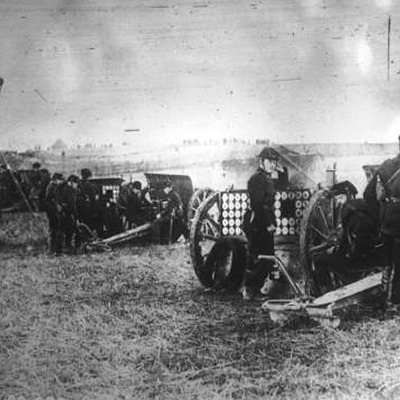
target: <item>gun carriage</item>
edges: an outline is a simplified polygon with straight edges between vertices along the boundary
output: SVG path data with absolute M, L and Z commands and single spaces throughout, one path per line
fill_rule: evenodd
M 274 206 L 277 225 L 275 237 L 276 256 L 271 259 L 279 270 L 289 289 L 290 299 L 286 300 L 275 299 L 266 301 L 261 307 L 269 312 L 272 319 L 278 321 L 286 321 L 289 315 L 301 313 L 306 314 L 326 324 L 337 326 L 340 321 L 334 311 L 358 302 L 369 296 L 381 293 L 382 272 L 386 265 L 386 258 L 380 241 L 375 215 L 362 198 L 355 197 L 357 191 L 350 182 L 344 181 L 322 189 L 319 185 L 314 188 L 284 187 L 278 185 Z M 243 217 L 249 206 L 247 190 L 214 191 L 204 199 L 195 211 L 190 230 L 190 249 L 193 268 L 202 285 L 210 289 L 238 289 L 242 283 L 246 267 L 247 241 L 243 231 Z M 376 166 L 365 166 L 364 170 L 369 180 Z M 291 253 L 285 263 L 279 253 L 283 249 L 283 253 Z M 260 258 L 271 258 L 266 255 Z
M 153 224 L 155 223 L 156 215 L 162 211 L 167 206 L 164 192 L 163 191 L 163 185 L 166 180 L 169 180 L 182 199 L 184 215 L 181 223 L 171 223 L 169 234 L 168 242 L 173 243 L 184 233 L 184 229 L 188 222 L 187 218 L 190 200 L 193 194 L 193 189 L 192 182 L 189 176 L 185 175 L 157 174 L 155 173 L 144 173 L 147 183 L 147 190 L 152 204 L 143 203 L 142 211 L 145 221 L 143 224 L 122 231 L 115 235 L 99 240 L 93 237 L 86 244 L 86 249 L 108 249 L 113 246 L 128 242 L 146 239 L 151 239 L 153 232 Z M 111 190 L 113 201 L 116 202 L 122 186 L 123 179 L 119 177 L 97 177 L 90 180 L 97 186 L 99 193 L 104 196 L 106 192 Z

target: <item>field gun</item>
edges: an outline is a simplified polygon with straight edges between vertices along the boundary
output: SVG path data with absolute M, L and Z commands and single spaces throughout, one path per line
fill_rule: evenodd
M 86 250 L 110 250 L 112 247 L 126 243 L 142 240 L 151 240 L 154 226 L 157 222 L 156 217 L 165 206 L 165 194 L 163 190 L 164 182 L 169 180 L 182 199 L 184 210 L 183 223 L 175 223 L 171 221 L 168 232 L 168 243 L 174 243 L 184 233 L 184 229 L 188 223 L 187 214 L 190 200 L 193 194 L 193 189 L 192 182 L 189 176 L 185 175 L 178 175 L 155 173 L 144 173 L 148 184 L 147 190 L 150 196 L 151 204 L 145 204 L 142 210 L 145 222 L 142 224 L 129 228 L 105 238 L 99 239 L 92 235 L 85 244 Z M 112 199 L 116 203 L 120 192 L 123 181 L 122 177 L 96 177 L 89 180 L 96 185 L 99 193 L 104 196 L 108 190 L 112 194 Z
M 387 262 L 374 215 L 363 199 L 357 198 L 354 185 L 347 181 L 337 183 L 334 175 L 331 186 L 323 187 L 317 184 L 315 188 L 281 188 L 276 194 L 274 207 L 277 224 L 274 262 L 281 272 L 283 284 L 277 293 L 267 293 L 270 299 L 262 304 L 262 308 L 270 313 L 271 319 L 278 322 L 286 321 L 289 315 L 304 314 L 317 319 L 325 325 L 337 326 L 339 321 L 336 311 L 358 303 L 367 297 L 379 296 L 382 292 L 382 278 Z M 249 206 L 247 190 L 214 191 L 198 206 L 191 224 L 190 247 L 193 268 L 201 284 L 210 290 L 230 289 L 235 290 L 240 288 L 245 274 L 248 244 L 242 226 L 244 213 Z M 364 170 L 369 179 L 376 166 L 367 166 Z M 281 253 L 289 260 L 285 262 L 280 258 Z

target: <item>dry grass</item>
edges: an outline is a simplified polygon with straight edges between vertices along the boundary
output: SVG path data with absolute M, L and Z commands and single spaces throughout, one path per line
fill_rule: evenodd
M 47 218 L 45 213 L 4 213 L 0 219 L 0 249 L 11 248 L 18 251 L 43 251 L 47 243 L 48 230 L 47 223 Z
M 43 254 L 43 240 L 33 241 L 31 252 L 27 254 L 25 244 L 6 247 L 0 255 L 0 399 L 22 396 L 27 399 L 52 397 L 69 399 L 264 399 L 395 399 L 400 386 L 400 319 L 383 320 L 379 315 L 369 310 L 350 314 L 342 329 L 330 331 L 304 320 L 296 320 L 283 327 L 273 326 L 256 302 L 244 302 L 237 294 L 204 292 L 191 270 L 188 247 L 184 245 L 136 247 L 122 249 L 111 253 L 76 256 L 50 257 Z

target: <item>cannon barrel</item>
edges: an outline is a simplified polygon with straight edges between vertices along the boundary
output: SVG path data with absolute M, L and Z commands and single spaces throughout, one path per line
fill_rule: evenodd
M 143 237 L 151 233 L 153 228 L 153 223 L 150 222 L 128 230 L 122 233 L 117 234 L 108 238 L 87 243 L 86 246 L 87 250 L 103 248 L 108 248 L 114 245 L 116 245 L 131 241 L 132 240 Z

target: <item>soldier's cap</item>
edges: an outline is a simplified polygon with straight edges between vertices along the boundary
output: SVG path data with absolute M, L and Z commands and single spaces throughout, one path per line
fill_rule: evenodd
M 141 190 L 142 188 L 142 183 L 139 181 L 135 181 L 132 183 L 132 187 L 135 189 Z
M 163 188 L 169 187 L 173 187 L 172 186 L 171 180 L 168 179 L 164 181 L 163 184 Z
M 39 169 L 41 166 L 42 165 L 38 162 L 34 162 L 36 163 L 33 163 L 32 167 L 35 169 Z
M 358 192 L 357 188 L 349 181 L 347 180 L 342 182 L 337 183 L 331 187 L 331 191 L 334 195 L 345 194 L 349 195 L 356 196 Z
M 1 169 L 8 170 L 8 168 L 7 164 L 3 163 L 5 164 L 1 164 L 0 167 Z
M 55 180 L 63 180 L 64 178 L 63 174 L 59 173 L 55 172 L 57 173 L 54 173 L 52 179 Z
M 270 147 L 264 147 L 261 151 L 257 157 L 261 158 L 262 159 L 267 159 L 277 161 L 280 159 L 279 155 L 276 150 Z
M 87 168 L 83 168 L 81 171 L 81 174 L 82 178 L 88 178 L 92 177 L 92 174 L 91 170 Z
M 76 175 L 73 174 L 69 176 L 67 180 L 67 182 L 70 182 L 79 183 L 79 177 Z

